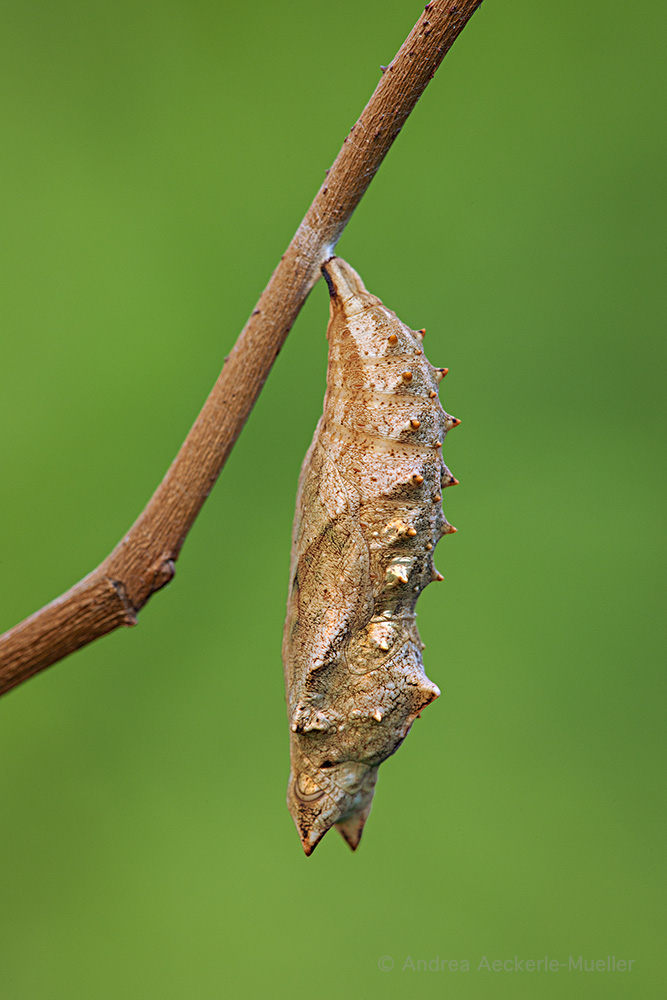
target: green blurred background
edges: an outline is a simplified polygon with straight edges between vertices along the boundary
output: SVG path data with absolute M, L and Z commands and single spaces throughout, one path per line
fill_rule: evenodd
M 447 58 L 381 169 L 337 249 L 412 327 L 427 327 L 429 358 L 452 369 L 440 395 L 464 425 L 446 440 L 446 461 L 463 484 L 444 499 L 459 534 L 442 542 L 437 563 L 447 579 L 418 602 L 427 673 L 444 691 L 380 774 L 375 806 L 356 856 L 334 832 L 306 860 L 284 803 L 289 756 L 280 653 L 293 503 L 299 467 L 321 408 L 326 360 L 327 294 L 318 284 L 296 325 L 230 461 L 185 545 L 174 582 L 141 613 L 139 627 L 104 638 L 12 692 L 0 704 L 3 865 L 0 876 L 0 992 L 4 1000 L 293 996 L 662 998 L 666 992 L 660 881 L 664 834 L 659 688 L 664 460 L 664 171 L 664 4 L 608 2 L 533 4 L 486 0 Z M 143 507 L 184 437 L 246 318 L 368 96 L 422 8 L 404 1 L 250 5 L 196 0 L 44 3 L 6 0 L 0 41 L 2 342 L 0 380 L 2 628 L 10 626 L 71 585 L 106 555 Z M 633 972 L 488 972 L 479 962 L 543 957 L 634 959 Z M 468 960 L 471 971 L 433 970 L 433 959 Z

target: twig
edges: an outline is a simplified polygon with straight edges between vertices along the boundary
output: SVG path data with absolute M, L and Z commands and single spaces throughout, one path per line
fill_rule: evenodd
M 0 637 L 0 694 L 95 639 L 119 627 L 136 624 L 136 614 L 156 591 L 173 579 L 175 561 L 199 511 L 217 479 L 255 403 L 277 355 L 306 298 L 319 277 L 321 264 L 333 254 L 335 245 L 397 135 L 453 42 L 482 0 L 435 0 L 427 5 L 391 64 L 386 68 L 373 95 L 351 131 L 305 217 L 262 294 L 197 419 L 165 477 L 141 515 L 110 555 L 81 582 Z

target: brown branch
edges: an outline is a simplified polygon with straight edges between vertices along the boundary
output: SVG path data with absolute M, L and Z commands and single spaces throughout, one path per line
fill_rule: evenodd
M 153 593 L 172 580 L 175 561 L 199 511 L 212 488 L 255 403 L 277 355 L 306 298 L 319 277 L 321 264 L 333 254 L 335 245 L 381 163 L 438 66 L 482 0 L 435 0 L 427 5 L 391 64 L 387 67 L 373 95 L 345 141 L 324 182 L 251 315 L 197 419 L 165 477 L 141 515 L 110 555 L 80 583 L 0 637 L 0 694 L 91 641 L 123 625 L 136 625 L 136 615 Z

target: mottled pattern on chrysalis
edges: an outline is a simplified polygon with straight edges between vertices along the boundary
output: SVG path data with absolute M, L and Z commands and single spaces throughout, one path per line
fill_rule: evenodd
M 420 711 L 440 694 L 423 672 L 421 643 L 415 622 L 415 604 L 420 593 L 431 581 L 442 578 L 433 566 L 433 552 L 440 537 L 455 530 L 444 517 L 441 504 L 441 488 L 457 483 L 442 461 L 442 443 L 448 430 L 460 422 L 443 411 L 436 390 L 446 370 L 432 367 L 422 352 L 423 331 L 413 332 L 375 296 L 368 293 L 354 269 L 335 256 L 322 267 L 331 295 L 328 374 L 324 410 L 301 470 L 294 525 L 290 582 L 283 651 L 290 732 L 291 769 L 287 800 L 307 855 L 333 824 L 355 850 L 371 807 L 378 765 L 397 750 Z

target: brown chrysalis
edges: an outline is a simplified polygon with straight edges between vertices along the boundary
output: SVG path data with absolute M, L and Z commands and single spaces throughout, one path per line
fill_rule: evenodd
M 447 370 L 432 367 L 422 352 L 423 331 L 412 331 L 375 296 L 368 293 L 356 272 L 343 259 L 332 257 L 322 268 L 330 292 L 329 357 L 324 411 L 301 469 L 294 525 L 287 615 L 284 632 L 283 652 L 290 733 L 291 770 L 287 800 L 307 855 L 334 824 L 353 850 L 357 848 L 371 805 L 379 764 L 396 751 L 423 708 L 441 693 L 423 671 L 422 646 L 415 622 L 415 603 L 424 586 L 443 577 L 433 567 L 433 552 L 440 537 L 456 530 L 443 517 L 441 490 L 457 482 L 442 460 L 442 444 L 447 431 L 460 422 L 443 411 L 436 388 Z

